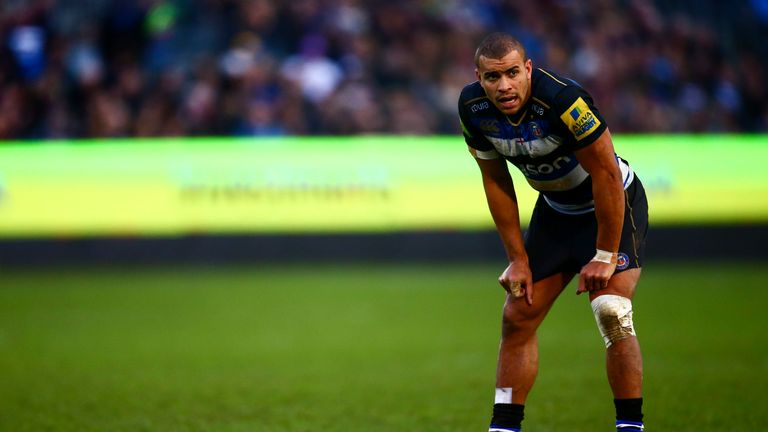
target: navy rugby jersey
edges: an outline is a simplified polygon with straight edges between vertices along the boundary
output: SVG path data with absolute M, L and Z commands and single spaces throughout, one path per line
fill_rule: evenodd
M 607 126 L 588 93 L 575 82 L 538 68 L 532 71 L 530 98 L 515 116 L 507 116 L 496 108 L 477 81 L 464 87 L 459 99 L 459 114 L 466 143 L 476 151 L 476 157 L 480 159 L 494 159 L 502 156 L 521 170 L 530 185 L 542 194 L 547 203 L 557 211 L 570 214 L 578 214 L 594 211 L 591 178 L 575 157 L 574 151 L 591 144 L 606 130 Z M 620 166 L 625 189 L 635 176 L 627 163 L 617 156 L 617 162 Z

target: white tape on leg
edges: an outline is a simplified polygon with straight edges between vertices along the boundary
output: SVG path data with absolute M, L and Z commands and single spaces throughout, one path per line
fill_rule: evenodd
M 591 303 L 592 309 L 596 319 L 597 324 L 607 348 L 619 340 L 636 335 L 633 325 L 633 317 L 632 304 L 630 299 L 621 296 L 613 295 L 603 295 L 594 299 Z
M 512 404 L 512 390 L 511 386 L 510 388 L 496 388 L 495 393 L 495 404 Z

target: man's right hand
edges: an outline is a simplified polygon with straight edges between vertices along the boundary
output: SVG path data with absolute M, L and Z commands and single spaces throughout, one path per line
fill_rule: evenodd
M 533 289 L 532 274 L 527 262 L 517 260 L 510 263 L 501 275 L 498 280 L 502 287 L 511 295 L 516 298 L 525 297 L 525 300 L 528 305 L 533 305 Z

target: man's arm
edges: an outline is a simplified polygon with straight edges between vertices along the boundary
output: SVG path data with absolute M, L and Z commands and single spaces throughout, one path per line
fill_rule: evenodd
M 519 211 L 514 187 L 505 159 L 501 158 L 487 160 L 476 158 L 482 177 L 483 185 L 489 209 L 506 251 L 510 264 L 499 278 L 500 284 L 510 293 L 517 296 L 517 291 L 512 289 L 515 285 L 519 284 L 528 304 L 532 304 L 532 275 L 529 267 L 527 254 L 524 245 L 519 219 Z
M 599 138 L 589 145 L 576 151 L 575 154 L 580 163 L 592 178 L 592 188 L 598 228 L 596 243 L 596 249 L 609 252 L 614 254 L 618 252 L 624 217 L 624 190 L 621 171 L 617 162 L 610 132 L 606 129 Z M 598 290 L 606 287 L 616 267 L 615 258 L 612 263 L 593 260 L 587 263 L 581 271 L 577 293 Z

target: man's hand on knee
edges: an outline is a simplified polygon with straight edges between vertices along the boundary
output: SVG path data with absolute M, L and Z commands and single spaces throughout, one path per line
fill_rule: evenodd
M 591 292 L 600 290 L 606 288 L 609 280 L 615 271 L 617 263 L 617 253 L 614 253 L 598 250 L 594 258 L 581 269 L 577 291 L 577 295 L 586 292 Z
M 513 261 L 509 265 L 499 277 L 498 281 L 503 288 L 511 295 L 516 298 L 525 297 L 526 303 L 532 306 L 533 302 L 533 289 L 532 274 L 527 262 L 517 261 Z

